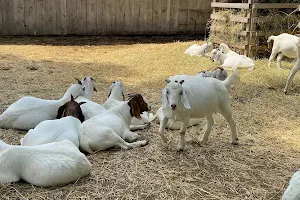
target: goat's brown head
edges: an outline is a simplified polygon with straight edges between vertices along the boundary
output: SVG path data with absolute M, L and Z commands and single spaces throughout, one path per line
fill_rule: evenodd
M 74 101 L 74 98 L 71 94 L 71 101 L 67 102 L 62 106 L 58 109 L 57 119 L 68 116 L 72 116 L 79 119 L 82 123 L 84 120 L 84 116 L 80 107 L 80 105 L 81 105 L 87 102 L 83 102 L 77 103 L 78 102 Z
M 139 94 L 128 94 L 127 96 L 130 98 L 128 104 L 131 108 L 130 112 L 132 116 L 137 117 L 135 118 L 141 119 L 141 118 L 140 114 L 145 111 L 150 111 L 151 107 L 147 100 Z

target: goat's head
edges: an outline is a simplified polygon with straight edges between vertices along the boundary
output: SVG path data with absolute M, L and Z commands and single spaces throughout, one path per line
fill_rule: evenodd
M 185 108 L 190 109 L 190 104 L 185 91 L 182 85 L 184 82 L 184 80 L 179 81 L 175 80 L 175 81 L 166 80 L 168 84 L 167 85 L 163 90 L 162 93 L 162 105 L 163 109 L 167 107 L 167 105 L 170 106 L 170 109 L 175 110 L 176 110 L 182 99 L 182 102 Z
M 210 59 L 215 62 L 217 62 L 219 60 L 221 51 L 218 49 L 213 49 L 210 54 Z
M 92 88 L 91 92 L 92 91 L 93 91 L 97 92 L 97 88 L 96 90 L 95 85 L 96 80 L 94 78 L 90 77 L 85 77 L 82 81 L 81 79 L 81 83 L 87 88 Z
M 87 102 L 83 102 L 77 103 L 74 99 L 73 95 L 71 95 L 71 99 L 70 101 L 65 103 L 63 106 L 59 107 L 57 115 L 57 119 L 68 116 L 72 116 L 79 119 L 82 123 L 84 120 L 84 116 L 80 107 L 79 106 Z
M 124 89 L 124 88 L 121 81 L 113 81 L 112 84 L 109 89 L 108 94 L 108 98 L 109 98 L 113 90 L 116 89 L 120 90 L 121 95 L 123 99 L 123 101 L 125 100 Z
M 128 102 L 128 106 L 129 105 L 131 109 L 130 111 L 132 116 L 137 117 L 135 118 L 141 119 L 140 113 L 141 114 L 145 111 L 150 111 L 151 109 L 151 107 L 146 98 L 143 97 L 139 94 L 128 94 L 127 96 L 130 98 Z
M 223 53 L 228 53 L 229 49 L 230 50 L 227 44 L 223 43 L 222 42 L 219 46 L 220 51 Z

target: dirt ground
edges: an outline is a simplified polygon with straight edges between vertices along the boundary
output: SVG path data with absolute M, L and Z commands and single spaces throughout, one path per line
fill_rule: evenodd
M 167 130 L 166 133 L 172 144 L 165 146 L 157 133 L 159 125 L 153 122 L 148 129 L 138 132 L 142 137 L 149 140 L 149 144 L 144 147 L 125 151 L 121 150 L 100 151 L 87 155 L 93 166 L 92 174 L 64 187 L 42 188 L 22 182 L 0 185 L 0 199 L 223 199 L 280 199 L 293 172 L 300 167 L 300 143 L 299 112 L 300 76 L 296 75 L 293 85 L 287 96 L 282 93 L 287 76 L 294 62 L 282 62 L 283 70 L 277 70 L 274 60 L 272 67 L 268 68 L 266 59 L 256 61 L 255 71 L 239 70 L 242 81 L 231 90 L 231 102 L 239 136 L 239 145 L 234 146 L 230 144 L 231 135 L 229 126 L 219 113 L 214 115 L 215 124 L 209 141 L 202 144 L 199 140 L 205 129 L 205 119 L 202 125 L 188 129 L 186 150 L 180 154 L 175 150 L 180 137 L 178 131 Z M 107 90 L 113 80 L 122 80 L 127 93 L 139 92 L 147 97 L 152 104 L 154 114 L 161 104 L 161 90 L 165 85 L 165 80 L 169 75 L 182 74 L 194 74 L 202 70 L 218 66 L 205 57 L 190 57 L 183 54 L 184 50 L 193 43 L 203 43 L 203 41 L 183 38 L 113 38 L 105 37 L 59 38 L 51 37 L 34 38 L 20 37 L 11 38 L 0 38 L 0 108 L 4 109 L 23 96 L 28 95 L 48 99 L 59 99 L 70 85 L 75 82 L 74 77 L 81 78 L 91 75 L 96 81 L 97 92 L 92 99 L 99 103 L 103 103 L 107 96 Z M 21 131 L 0 129 L 0 139 L 10 144 L 19 144 L 19 140 L 27 132 Z

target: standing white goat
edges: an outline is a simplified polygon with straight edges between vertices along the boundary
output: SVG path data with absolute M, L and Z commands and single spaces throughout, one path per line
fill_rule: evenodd
M 23 180 L 29 183 L 37 186 L 46 187 L 68 184 L 77 180 L 87 175 L 91 172 L 91 164 L 87 159 L 85 155 L 80 152 L 74 144 L 67 140 L 42 145 L 32 146 L 19 146 L 9 145 L 0 140 L 0 184 L 3 184 Z
M 143 146 L 147 144 L 147 140 L 138 141 L 131 143 L 125 141 L 133 142 L 140 137 L 137 133 L 130 131 L 129 126 L 131 120 L 134 115 L 137 119 L 141 119 L 140 113 L 150 110 L 150 107 L 145 99 L 139 94 L 134 94 L 136 95 L 132 95 L 130 100 L 124 102 L 118 106 L 114 107 L 110 109 L 104 113 L 96 116 L 86 121 L 82 125 L 82 130 L 79 136 L 80 145 L 80 149 L 89 153 L 98 150 L 103 150 L 114 147 L 120 147 L 124 149 L 135 148 Z
M 79 84 L 75 84 L 71 85 L 62 98 L 58 100 L 47 100 L 29 96 L 26 96 L 20 99 L 16 102 L 10 105 L 0 116 L 0 128 L 12 128 L 24 130 L 28 130 L 33 128 L 37 126 L 41 122 L 46 120 L 55 119 L 57 115 L 57 109 L 71 99 L 71 94 L 75 98 L 78 96 L 83 94 L 85 89 L 81 82 Z
M 233 70 L 234 66 L 237 66 L 243 68 L 249 68 L 249 70 L 253 70 L 255 65 L 253 60 L 250 58 L 244 55 L 228 55 L 221 52 L 221 50 L 213 49 L 211 52 L 210 56 L 211 60 L 212 60 L 215 62 L 219 61 L 221 65 L 220 67 L 225 68 L 231 67 Z
M 213 44 L 211 42 L 207 42 L 200 46 L 201 45 L 195 44 L 194 44 L 187 49 L 185 50 L 184 54 L 189 54 L 191 56 L 203 56 L 210 52 L 213 48 Z
M 289 182 L 289 184 L 282 197 L 282 200 L 300 200 L 300 172 L 298 169 L 298 171 L 294 173 L 294 174 Z
M 212 78 L 205 78 L 194 76 L 174 76 L 169 78 L 167 86 L 162 90 L 162 100 L 163 118 L 160 123 L 159 133 L 165 143 L 168 141 L 164 133 L 165 127 L 169 119 L 173 119 L 175 121 L 181 121 L 182 125 L 180 131 L 181 139 L 177 149 L 180 151 L 184 149 L 185 143 L 185 134 L 190 118 L 199 118 L 206 117 L 207 121 L 207 128 L 201 140 L 202 141 L 207 141 L 214 122 L 212 116 L 213 113 L 217 112 L 223 115 L 229 124 L 232 132 L 232 143 L 237 145 L 237 136 L 236 125 L 232 115 L 231 106 L 229 100 L 229 92 L 230 86 L 238 81 L 239 77 L 237 74 L 237 70 L 234 70 L 232 74 L 224 81 L 222 81 Z M 185 81 L 180 78 L 186 77 Z
M 269 58 L 269 62 L 268 66 L 270 67 L 271 66 L 271 62 L 276 56 L 278 53 L 277 60 L 277 67 L 280 68 L 281 68 L 281 61 L 284 55 L 285 56 L 291 58 L 297 58 L 298 56 L 298 49 L 296 44 L 299 38 L 299 37 L 285 33 L 284 33 L 277 36 L 273 36 L 273 35 L 269 37 L 267 42 L 269 43 L 271 40 L 275 40 L 274 41 L 272 49 L 272 52 Z
M 108 99 L 105 101 L 104 106 L 106 109 L 110 109 L 124 103 L 125 98 L 124 93 L 124 88 L 121 81 L 114 81 L 110 87 L 109 90 L 108 95 Z M 138 119 L 135 117 L 133 117 L 130 124 L 130 130 L 134 131 L 135 130 L 141 130 L 146 128 L 147 126 L 148 128 L 149 123 L 153 121 L 155 118 L 152 113 L 146 112 L 144 112 L 140 114 L 141 118 L 142 119 Z M 122 100 L 121 98 L 122 96 Z
M 92 96 L 94 91 L 97 91 L 94 84 L 95 80 L 92 78 L 90 77 L 86 77 L 82 80 L 81 81 L 82 85 L 85 86 L 85 94 L 82 95 L 77 97 L 75 100 L 75 101 L 79 103 L 82 102 L 86 102 L 85 104 L 81 105 L 81 109 L 84 116 L 85 120 L 87 120 L 106 111 L 106 109 L 101 105 L 97 103 L 92 101 Z
M 222 42 L 219 46 L 219 48 L 221 51 L 223 53 L 229 56 L 234 55 L 239 55 L 239 54 L 231 50 L 230 49 L 227 44 L 223 43 Z

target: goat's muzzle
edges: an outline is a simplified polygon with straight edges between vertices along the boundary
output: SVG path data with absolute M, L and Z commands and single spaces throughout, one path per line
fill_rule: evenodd
M 171 107 L 172 110 L 175 110 L 176 108 L 176 104 L 172 104 Z

